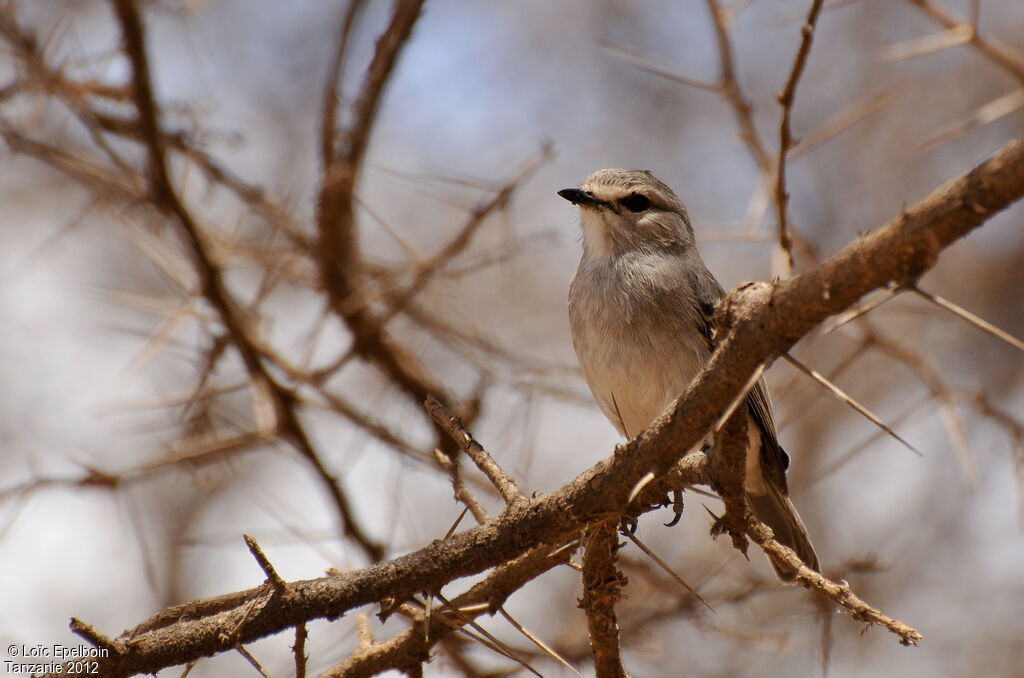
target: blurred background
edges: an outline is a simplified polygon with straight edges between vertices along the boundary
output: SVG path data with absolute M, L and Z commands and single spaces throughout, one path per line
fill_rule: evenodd
M 555 193 L 603 167 L 649 168 L 687 202 L 707 265 L 725 286 L 805 271 L 1024 133 L 1024 4 L 1014 0 L 827 1 L 791 114 L 797 146 L 788 153 L 789 222 L 799 237 L 793 270 L 777 244 L 772 168 L 779 151 L 780 93 L 789 77 L 809 3 L 794 0 L 481 2 L 429 1 L 385 91 L 356 188 L 362 302 L 386 319 L 386 333 L 417 368 L 464 408 L 469 429 L 528 493 L 551 493 L 611 452 L 620 439 L 592 401 L 576 365 L 566 319 L 566 293 L 579 253 L 578 213 Z M 254 384 L 214 311 L 198 293 L 196 270 L 172 224 L 148 202 L 142 145 L 102 121 L 132 117 L 123 89 L 131 73 L 111 7 L 91 0 L 17 0 L 2 4 L 0 227 L 0 638 L 7 644 L 79 644 L 67 624 L 72 615 L 113 636 L 173 604 L 257 586 L 264 578 L 240 537 L 254 535 L 286 580 L 368 565 L 368 549 L 345 536 L 322 474 L 275 429 L 265 392 Z M 781 360 L 768 371 L 783 444 L 793 457 L 790 488 L 829 575 L 847 579 L 862 598 L 924 633 L 917 650 L 826 608 L 809 592 L 781 587 L 760 554 L 746 561 L 725 541 L 708 538 L 710 498 L 689 494 L 681 525 L 667 529 L 668 509 L 643 516 L 637 533 L 716 609 L 709 613 L 631 544 L 620 552 L 629 581 L 619 612 L 626 664 L 634 676 L 860 675 L 1019 675 L 1024 661 L 1024 503 L 1024 353 L 919 296 L 907 292 L 834 331 L 808 335 L 792 353 L 866 405 L 921 453 L 918 457 Z M 390 558 L 442 538 L 462 511 L 432 453 L 437 441 L 419 403 L 360 355 L 345 324 L 328 310 L 313 252 L 325 88 L 346 7 L 327 1 L 169 0 L 143 3 L 154 84 L 172 149 L 171 176 L 202 231 L 271 378 L 295 395 L 295 413 L 324 467 L 337 478 L 364 533 Z M 1016 205 L 943 253 L 921 285 L 1019 338 L 1024 335 L 1024 206 Z M 588 675 L 591 668 L 578 572 L 564 566 L 533 581 L 511 598 L 505 609 Z M 372 0 L 356 16 L 339 87 L 342 125 L 392 8 Z M 425 669 L 430 676 L 527 675 L 525 670 L 475 643 L 452 640 Z M 310 672 L 326 670 L 357 648 L 352 615 L 310 624 Z M 479 621 L 548 676 L 571 675 L 496 616 Z M 270 675 L 291 674 L 290 636 L 280 634 L 249 647 Z M 190 676 L 252 675 L 245 658 L 232 653 L 200 662 Z M 473 468 L 463 474 L 493 516 L 502 505 Z M 408 626 L 399 616 L 381 626 L 366 607 L 380 641 Z M 733 101 L 723 87 L 723 50 L 731 58 Z M 449 599 L 472 582 L 462 579 L 444 591 Z M 746 139 L 739 100 L 750 104 Z M 468 232 L 451 257 L 438 254 Z

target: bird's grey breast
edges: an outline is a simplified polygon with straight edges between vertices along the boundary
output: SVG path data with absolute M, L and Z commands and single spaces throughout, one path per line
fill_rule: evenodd
M 649 424 L 682 392 L 708 359 L 710 352 L 700 329 L 700 313 L 693 289 L 685 273 L 685 255 L 666 256 L 664 252 L 633 252 L 617 258 L 583 258 L 570 287 L 569 312 L 574 344 L 587 382 L 605 414 L 626 437 L 633 437 Z

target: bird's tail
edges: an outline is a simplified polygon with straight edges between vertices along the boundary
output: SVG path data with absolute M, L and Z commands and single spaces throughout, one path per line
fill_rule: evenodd
M 816 571 L 820 570 L 818 558 L 806 532 L 804 525 L 791 501 L 770 483 L 765 483 L 767 491 L 764 495 L 747 494 L 747 500 L 754 515 L 772 530 L 777 541 L 794 550 L 804 563 Z M 769 560 L 779 579 L 783 581 L 793 581 L 794 577 L 786 573 L 770 555 Z

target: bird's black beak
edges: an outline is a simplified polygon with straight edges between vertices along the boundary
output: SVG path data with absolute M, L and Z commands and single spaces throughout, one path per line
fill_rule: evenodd
M 596 198 L 593 194 L 588 191 L 576 188 L 570 188 L 558 191 L 558 195 L 571 202 L 576 205 L 587 207 L 600 207 L 606 203 Z

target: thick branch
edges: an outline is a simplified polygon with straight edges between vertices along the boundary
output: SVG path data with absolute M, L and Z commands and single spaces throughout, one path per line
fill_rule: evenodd
M 561 549 L 553 553 L 550 548 L 541 547 L 533 550 L 507 564 L 497 567 L 486 579 L 451 601 L 456 610 L 473 606 L 473 610 L 464 610 L 458 615 L 450 615 L 444 611 L 437 611 L 429 618 L 418 619 L 410 628 L 390 641 L 359 650 L 342 663 L 328 671 L 323 675 L 350 678 L 368 677 L 392 668 L 409 669 L 429 659 L 431 647 L 483 613 L 491 614 L 502 606 L 509 596 L 528 582 L 558 565 L 568 562 L 573 549 Z M 445 615 L 445 620 L 438 619 L 438 615 Z
M 650 453 L 653 471 L 662 473 L 672 462 L 670 454 L 658 443 L 688 450 L 700 440 L 699 432 L 708 429 L 761 362 L 767 363 L 787 350 L 826 318 L 847 308 L 869 292 L 891 284 L 911 284 L 933 266 L 942 250 L 1024 195 L 1024 138 L 1009 142 L 981 165 L 940 187 L 872 235 L 856 241 L 819 266 L 795 278 L 774 283 L 748 283 L 732 290 L 718 311 L 725 337 L 716 350 L 709 364 L 673 408 L 625 448 L 624 454 L 637 454 L 642 450 L 663 449 L 663 454 Z
M 749 422 L 745 405 L 730 418 L 716 438 L 715 451 L 710 461 L 713 487 L 723 499 L 726 512 L 712 528 L 712 534 L 729 533 L 733 546 L 746 555 L 747 551 L 747 544 L 743 534 L 749 512 L 747 507 L 744 490 L 744 484 L 746 472 L 746 445 Z
M 721 310 L 724 338 L 708 365 L 673 408 L 634 440 L 560 490 L 542 498 L 513 505 L 493 521 L 433 543 L 416 552 L 360 570 L 325 578 L 288 584 L 288 594 L 279 596 L 270 585 L 168 610 L 123 636 L 126 653 L 99 660 L 102 675 L 115 677 L 155 671 L 223 651 L 314 618 L 334 618 L 358 606 L 420 590 L 439 590 L 446 582 L 502 564 L 541 544 L 558 544 L 590 522 L 622 510 L 634 486 L 648 471 L 663 472 L 671 467 L 682 450 L 693 449 L 761 364 L 784 352 L 824 319 L 851 306 L 866 293 L 894 282 L 911 283 L 933 266 L 940 251 L 1024 195 L 1024 140 L 1014 140 L 970 172 L 941 187 L 879 231 L 851 245 L 821 265 L 792 280 L 771 284 L 746 284 L 731 292 Z M 690 454 L 673 471 L 692 484 L 709 482 L 704 455 Z
M 583 564 L 583 598 L 579 603 L 586 613 L 592 653 L 597 678 L 626 678 L 627 674 L 622 661 L 619 640 L 619 630 L 615 613 L 615 605 L 621 598 L 621 591 L 628 581 L 616 566 L 616 553 L 620 547 L 616 526 L 613 521 L 595 525 L 588 529 Z

